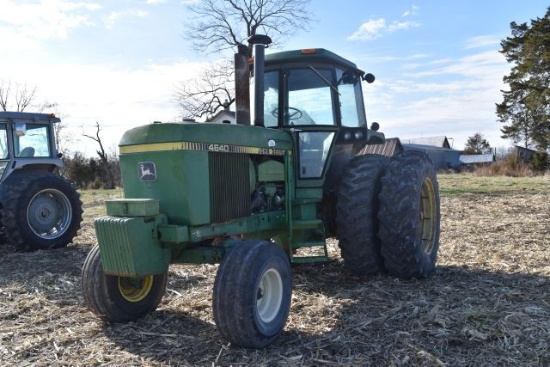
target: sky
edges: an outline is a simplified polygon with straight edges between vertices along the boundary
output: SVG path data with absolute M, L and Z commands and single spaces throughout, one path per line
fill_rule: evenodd
M 311 0 L 309 6 L 312 22 L 265 52 L 318 47 L 328 49 L 357 64 L 359 68 L 376 76 L 376 82 L 363 85 L 368 120 L 378 122 L 387 137 L 408 138 L 446 136 L 454 149 L 463 149 L 469 136 L 480 132 L 494 148 L 513 146 L 513 142 L 499 138 L 502 125 L 495 116 L 495 103 L 502 102 L 503 77 L 509 73 L 511 66 L 500 52 L 500 41 L 510 36 L 510 22 L 523 23 L 544 15 L 549 5 L 545 0 L 414 0 Z M 211 63 L 221 58 L 232 58 L 231 54 L 206 55 L 193 50 L 191 43 L 184 35 L 191 19 L 185 5 L 195 0 L 0 0 L 0 82 L 36 89 L 35 100 L 58 103 L 55 112 L 63 119 L 65 140 L 63 149 L 68 152 L 80 151 L 89 156 L 93 156 L 98 144 L 82 134 L 95 135 L 97 122 L 101 126 L 100 136 L 108 152 L 115 153 L 122 134 L 130 128 L 158 121 L 177 121 L 180 115 L 175 97 L 179 86 L 195 77 Z

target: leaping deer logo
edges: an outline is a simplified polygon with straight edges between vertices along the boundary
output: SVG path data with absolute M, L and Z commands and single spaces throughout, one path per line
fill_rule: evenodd
M 138 165 L 138 175 L 140 180 L 145 181 L 152 181 L 156 180 L 156 168 L 154 163 L 152 162 L 139 162 Z

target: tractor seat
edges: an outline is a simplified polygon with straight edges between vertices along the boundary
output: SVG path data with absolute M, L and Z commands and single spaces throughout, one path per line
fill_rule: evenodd
M 32 147 L 25 147 L 24 150 L 23 148 L 19 154 L 19 157 L 34 157 L 35 151 L 36 150 Z

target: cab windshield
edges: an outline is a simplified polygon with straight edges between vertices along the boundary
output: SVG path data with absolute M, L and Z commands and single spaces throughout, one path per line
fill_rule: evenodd
M 282 70 L 274 70 L 265 72 L 264 91 L 264 122 L 267 127 L 306 125 L 342 126 L 357 127 L 366 125 L 360 82 L 360 76 L 351 71 L 346 71 L 339 68 L 308 65 L 304 67 L 299 67 Z

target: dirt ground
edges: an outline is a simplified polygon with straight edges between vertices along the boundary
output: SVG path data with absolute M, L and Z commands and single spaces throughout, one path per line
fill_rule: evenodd
M 89 214 L 75 243 L 65 249 L 27 253 L 13 253 L 0 246 L 0 366 L 11 366 L 336 366 L 549 366 L 550 362 L 550 191 L 509 195 L 469 194 L 442 198 L 441 237 L 437 272 L 433 277 L 423 280 L 401 281 L 386 275 L 367 277 L 354 276 L 342 267 L 337 244 L 330 244 L 331 258 L 330 263 L 293 266 L 292 310 L 282 336 L 265 350 L 250 350 L 231 347 L 216 331 L 211 310 L 211 295 L 216 265 L 171 266 L 167 292 L 158 310 L 137 321 L 124 324 L 106 324 L 97 319 L 84 305 L 80 289 L 80 271 L 85 258 L 95 240 L 91 224 L 93 219 Z

